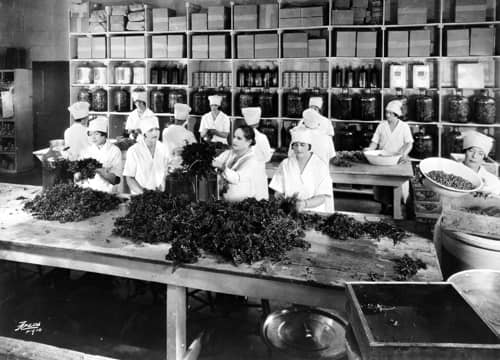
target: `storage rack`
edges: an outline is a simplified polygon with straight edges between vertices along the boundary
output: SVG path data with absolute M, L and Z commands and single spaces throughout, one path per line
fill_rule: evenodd
M 272 89 L 278 93 L 278 117 L 268 118 L 278 126 L 278 135 L 286 122 L 295 122 L 299 119 L 284 117 L 283 100 L 286 90 L 283 86 L 283 73 L 287 71 L 327 71 L 329 88 L 320 89 L 328 94 L 328 116 L 337 128 L 346 124 L 375 125 L 381 120 L 365 121 L 357 119 L 341 120 L 333 118 L 332 98 L 342 90 L 331 87 L 333 70 L 338 65 L 343 66 L 350 65 L 354 67 L 370 64 L 380 68 L 381 85 L 374 91 L 380 93 L 378 112 L 382 118 L 384 104 L 394 96 L 396 90 L 389 87 L 389 65 L 394 63 L 411 65 L 416 64 L 429 64 L 431 69 L 431 91 L 435 100 L 435 121 L 422 123 L 409 120 L 410 126 L 422 126 L 434 135 L 435 155 L 444 155 L 443 136 L 453 128 L 474 128 L 487 129 L 496 139 L 496 159 L 500 158 L 500 23 L 500 8 L 498 0 L 487 0 L 487 22 L 457 23 L 453 21 L 454 0 L 427 0 L 429 14 L 427 23 L 398 25 L 393 12 L 398 0 L 383 0 L 383 23 L 375 25 L 332 25 L 332 12 L 335 0 L 280 0 L 276 1 L 256 1 L 257 4 L 271 3 L 277 4 L 280 12 L 285 8 L 296 6 L 323 6 L 328 20 L 324 26 L 296 27 L 278 27 L 270 29 L 234 29 L 234 8 L 239 3 L 229 2 L 221 4 L 230 8 L 230 27 L 225 30 L 191 30 L 191 13 L 211 4 L 185 3 L 185 9 L 177 9 L 177 15 L 186 15 L 186 31 L 152 31 L 152 17 L 147 11 L 145 31 L 134 31 L 90 33 L 69 32 L 71 102 L 75 101 L 78 90 L 89 85 L 74 84 L 75 68 L 82 64 L 101 65 L 108 67 L 108 80 L 113 78 L 113 67 L 119 63 L 142 63 L 146 68 L 147 84 L 120 85 L 109 83 L 98 86 L 110 90 L 120 87 L 132 89 L 137 86 L 145 87 L 149 93 L 153 89 L 166 86 L 186 89 L 188 103 L 194 90 L 192 86 L 192 74 L 197 71 L 225 71 L 231 73 L 232 109 L 230 119 L 238 119 L 236 104 L 240 89 L 237 85 L 238 65 L 245 64 L 277 65 L 279 72 L 278 89 Z M 447 98 L 456 88 L 455 65 L 462 62 L 479 62 L 485 64 L 485 86 L 497 100 L 496 124 L 485 124 L 474 123 L 458 124 L 448 122 L 446 112 Z M 496 35 L 494 54 L 490 56 L 476 56 L 456 57 L 446 56 L 445 30 L 452 28 L 467 29 L 473 27 L 493 27 Z M 427 29 L 432 30 L 433 52 L 429 57 L 387 57 L 388 32 L 392 31 Z M 378 32 L 375 57 L 335 57 L 336 33 L 344 30 Z M 327 57 L 283 58 L 283 34 L 298 31 L 318 34 L 327 40 Z M 236 37 L 240 34 L 254 34 L 269 33 L 278 34 L 278 57 L 265 59 L 238 59 L 236 51 Z M 192 36 L 199 34 L 225 34 L 230 40 L 229 51 L 226 59 L 193 59 L 191 50 Z M 151 37 L 155 35 L 185 34 L 185 58 L 151 58 Z M 145 58 L 110 59 L 110 37 L 119 36 L 140 36 L 145 39 Z M 148 83 L 152 65 L 160 63 L 187 64 L 187 85 L 165 85 Z M 76 59 L 76 39 L 80 37 L 106 37 L 107 58 L 101 59 Z M 120 135 L 128 113 L 118 113 L 110 110 L 112 102 L 112 91 L 108 91 L 108 111 L 100 113 L 110 117 L 110 137 Z M 415 95 L 418 89 L 406 88 L 402 90 L 407 97 Z M 465 96 L 473 96 L 479 89 L 463 89 Z M 159 118 L 173 115 L 169 113 L 160 113 Z M 161 6 L 175 7 L 174 2 Z M 355 94 L 362 89 L 350 89 Z M 408 66 L 408 80 L 412 66 Z M 282 143 L 279 135 L 278 144 Z

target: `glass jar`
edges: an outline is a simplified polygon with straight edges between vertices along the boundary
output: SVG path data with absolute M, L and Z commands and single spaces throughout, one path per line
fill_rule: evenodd
M 119 89 L 115 91 L 114 96 L 114 105 L 115 111 L 120 112 L 129 112 L 130 110 L 130 96 L 128 90 L 124 89 Z
M 376 119 L 376 96 L 370 91 L 372 90 L 365 90 L 362 92 L 361 101 L 360 99 L 361 103 L 360 109 L 361 107 L 360 119 L 363 120 L 368 121 L 372 121 Z
M 192 110 L 193 114 L 200 115 L 202 115 L 210 111 L 209 103 L 208 98 L 208 94 L 205 88 L 201 87 L 196 91 L 192 94 Z
M 150 94 L 151 106 L 151 110 L 155 113 L 161 113 L 165 112 L 166 107 L 165 104 L 165 95 L 162 91 L 158 89 L 153 89 Z
M 174 107 L 176 103 L 186 103 L 186 94 L 184 90 L 182 89 L 173 89 L 169 91 L 168 96 L 168 112 L 170 113 L 174 113 Z
M 417 128 L 417 132 L 413 134 L 414 140 L 414 144 L 412 149 L 410 155 L 415 158 L 422 159 L 433 156 L 434 142 L 432 137 L 424 132 L 424 128 Z
M 88 102 L 90 106 L 91 104 L 92 106 L 92 95 L 89 89 L 85 88 L 81 88 L 78 92 L 77 96 L 77 100 L 79 101 Z
M 474 118 L 475 122 L 482 124 L 494 124 L 496 121 L 496 102 L 494 98 L 490 97 L 487 90 L 481 90 L 481 94 L 474 99 Z
M 434 105 L 432 96 L 427 95 L 425 89 L 419 89 L 420 93 L 415 100 L 415 121 L 420 122 L 432 122 L 434 119 Z
M 445 134 L 444 143 L 443 155 L 449 156 L 452 153 L 463 153 L 463 137 L 462 133 L 458 130 L 459 129 L 455 127 Z
M 448 96 L 448 121 L 454 123 L 466 123 L 469 121 L 470 111 L 470 105 L 468 99 L 462 95 L 462 89 L 457 89 L 455 94 Z
M 285 113 L 287 117 L 297 118 L 302 117 L 302 113 L 304 109 L 303 104 L 302 98 L 299 91 L 299 88 L 295 88 L 286 94 L 285 101 Z
M 98 88 L 92 93 L 91 100 L 91 110 L 94 111 L 103 112 L 108 110 L 107 101 L 107 92 L 106 90 L 102 88 Z
M 244 88 L 239 95 L 238 102 L 240 113 L 241 116 L 241 109 L 246 107 L 250 107 L 254 106 L 254 95 L 249 88 Z
M 263 133 L 268 138 L 271 148 L 275 148 L 277 147 L 277 143 L 278 131 L 276 126 L 275 126 L 273 121 L 268 119 L 269 120 L 263 120 L 261 121 L 261 125 L 259 127 L 259 131 Z
M 275 105 L 275 95 L 268 89 L 263 90 L 258 96 L 257 101 L 257 105 L 261 107 L 262 113 L 261 117 L 272 117 L 277 115 L 277 108 Z
M 342 93 L 338 98 L 339 112 L 339 116 L 338 114 L 339 119 L 347 120 L 351 120 L 352 118 L 352 102 L 353 100 L 347 88 L 343 88 Z

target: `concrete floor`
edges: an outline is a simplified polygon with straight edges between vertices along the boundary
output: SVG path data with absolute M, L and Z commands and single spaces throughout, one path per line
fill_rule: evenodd
M 165 310 L 164 303 L 165 286 L 156 284 L 87 273 L 71 273 L 70 278 L 65 270 L 45 268 L 0 261 L 0 335 L 49 344 L 93 354 L 125 359 L 165 359 Z M 207 333 L 199 360 L 232 359 L 284 359 L 289 357 L 275 353 L 271 354 L 260 336 L 260 329 L 262 322 L 262 312 L 260 307 L 249 307 L 241 298 L 218 296 L 213 306 L 194 311 L 201 303 L 192 297 L 188 297 L 188 339 L 189 343 L 203 330 Z M 335 206 L 337 210 L 376 213 L 380 212 L 380 205 L 368 195 L 339 194 L 335 194 Z M 41 185 L 41 169 L 37 168 L 27 173 L 16 175 L 0 175 L 0 182 L 8 182 Z M 33 335 L 21 333 L 15 330 L 20 321 L 41 322 L 42 331 Z M 410 221 L 403 221 L 399 223 L 409 230 L 430 237 L 429 228 Z M 290 304 L 282 303 L 271 303 L 271 311 L 285 307 Z M 250 299 L 248 301 L 258 304 L 260 299 Z

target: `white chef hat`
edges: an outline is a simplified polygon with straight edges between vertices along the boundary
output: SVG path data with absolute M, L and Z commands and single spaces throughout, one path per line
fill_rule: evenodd
M 262 112 L 260 107 L 247 107 L 241 109 L 243 117 L 244 117 L 245 121 L 248 126 L 253 126 L 258 124 L 260 120 L 261 115 L 261 111 Z
M 191 107 L 186 104 L 180 103 L 175 103 L 174 108 L 174 118 L 178 120 L 186 120 L 191 110 Z
M 401 101 L 397 100 L 392 100 L 387 104 L 385 109 L 386 111 L 390 111 L 394 113 L 399 116 L 402 116 L 403 112 L 402 111 L 402 107 L 403 105 Z
M 140 127 L 141 131 L 143 134 L 147 132 L 152 129 L 157 128 L 159 129 L 159 121 L 157 117 L 155 116 L 146 116 L 145 118 L 144 116 L 140 122 Z
M 87 131 L 88 133 L 96 131 L 107 133 L 108 129 L 108 120 L 107 118 L 103 116 L 99 116 L 90 122 Z
M 142 90 L 136 90 L 132 92 L 132 98 L 133 102 L 140 101 L 144 101 L 142 102 L 146 103 L 147 95 L 146 91 Z
M 79 101 L 74 103 L 68 108 L 68 109 L 75 120 L 81 119 L 87 117 L 89 114 L 89 108 L 90 106 L 88 102 L 84 101 Z
M 218 95 L 213 95 L 208 97 L 210 106 L 211 105 L 216 105 L 220 106 L 222 101 L 222 97 Z
M 320 125 L 322 116 L 316 111 L 312 109 L 308 109 L 304 110 L 302 115 L 304 120 L 304 124 L 307 128 L 312 129 L 317 129 Z
M 479 132 L 475 131 L 466 131 L 463 136 L 463 149 L 465 150 L 471 147 L 477 147 L 481 149 L 487 156 L 492 148 L 493 142 L 492 138 Z
M 291 135 L 291 144 L 295 143 L 296 142 L 306 143 L 312 145 L 311 135 L 310 131 L 306 128 L 302 127 L 295 127 L 290 131 Z
M 321 109 L 321 108 L 323 104 L 323 99 L 321 97 L 317 97 L 313 96 L 314 97 L 310 97 L 309 102 L 309 106 L 315 106 Z

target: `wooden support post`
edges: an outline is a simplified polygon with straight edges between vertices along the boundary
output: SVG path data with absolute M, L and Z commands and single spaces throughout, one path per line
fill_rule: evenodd
M 167 325 L 166 323 L 167 335 L 166 348 L 167 360 L 183 359 L 186 349 L 186 288 L 178 286 L 167 285 L 166 311 L 167 317 L 166 316 Z

